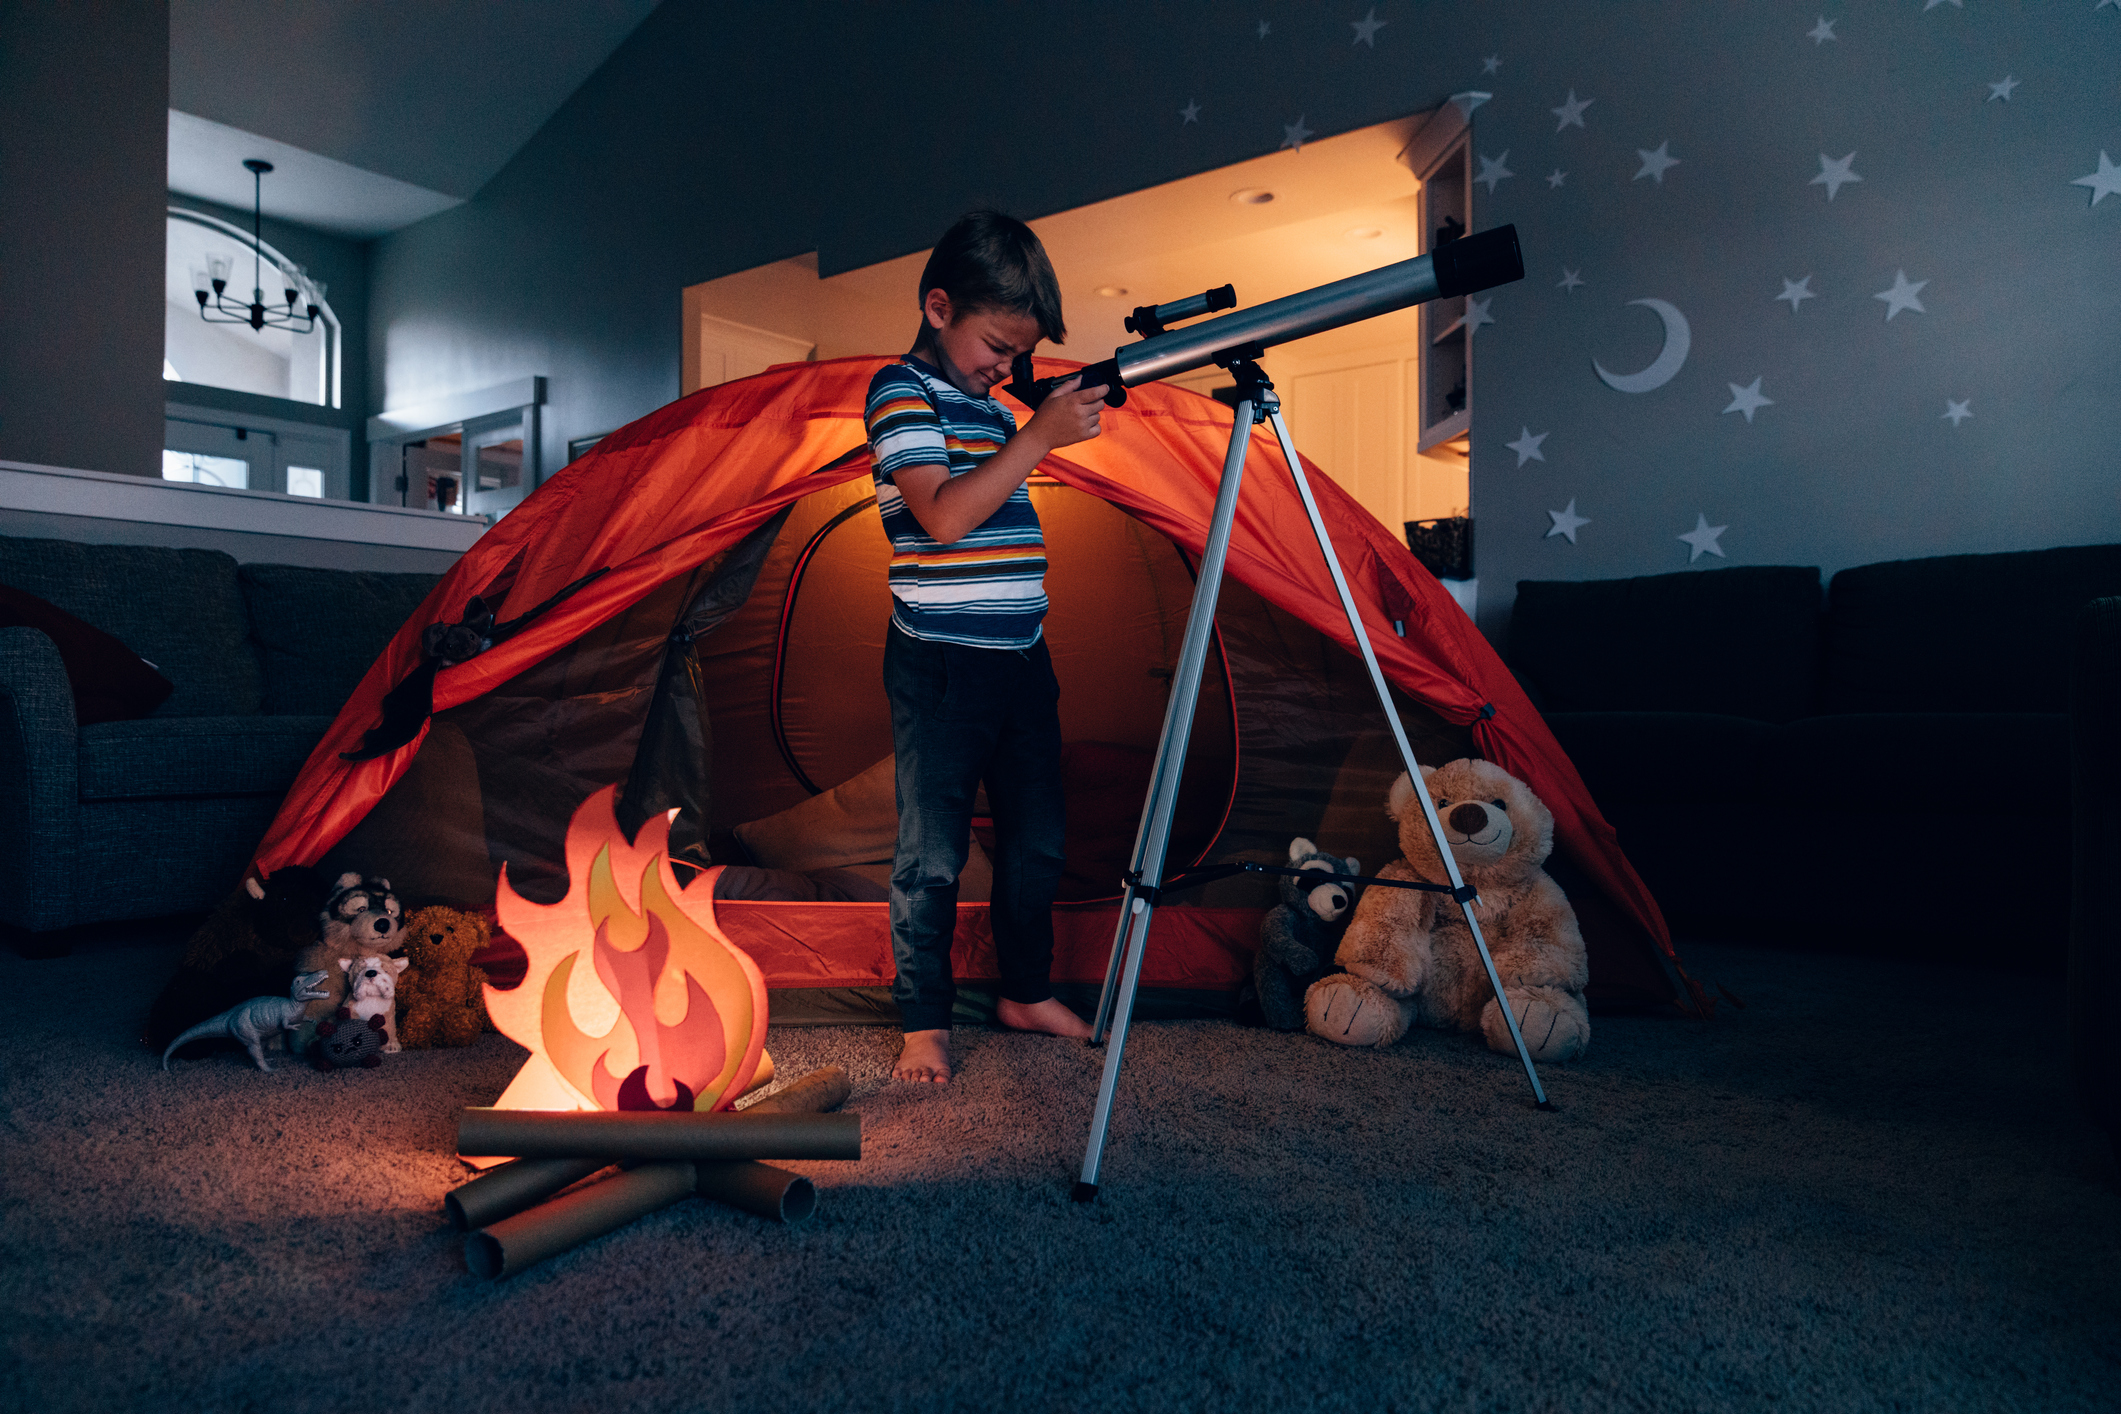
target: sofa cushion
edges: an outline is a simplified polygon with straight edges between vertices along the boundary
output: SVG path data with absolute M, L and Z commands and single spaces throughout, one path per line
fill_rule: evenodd
M 248 615 L 237 585 L 236 560 L 220 551 L 129 545 L 89 545 L 50 539 L 0 537 L 0 581 L 46 600 L 123 642 L 174 684 L 174 691 L 155 713 L 158 718 L 252 714 L 259 710 L 261 673 L 249 639 Z
M 0 627 L 32 628 L 46 635 L 57 649 L 69 685 L 76 724 L 135 719 L 148 715 L 169 696 L 174 685 L 118 639 L 86 623 L 40 597 L 0 583 Z
M 261 794 L 282 795 L 331 723 L 331 717 L 250 715 L 177 719 L 156 718 L 83 727 L 79 743 L 79 794 L 82 801 Z
M 1754 800 L 1760 752 L 1778 729 L 1772 724 L 1751 718 L 1701 713 L 1653 712 L 1548 713 L 1546 721 L 1604 813 L 1609 804 L 1701 804 Z
M 363 572 L 268 564 L 245 564 L 237 575 L 248 608 L 251 632 L 264 668 L 263 711 L 268 714 L 337 714 L 376 658 L 441 578 L 433 574 Z
M 1819 570 L 1807 567 L 1734 567 L 1712 571 L 1586 582 L 1520 581 L 1510 629 L 1510 661 L 1544 710 L 1558 712 L 1654 710 L 1788 720 L 1813 711 L 1821 602 Z
M 1832 713 L 1923 712 L 2065 712 L 2071 644 L 2077 613 L 2092 599 L 2121 594 L 2121 545 L 2094 545 L 2002 554 L 1958 555 L 1881 563 L 1843 570 L 1831 579 L 1820 711 Z
M 2036 838 L 2049 839 L 2052 853 L 2064 851 L 2070 810 L 2068 721 L 2063 714 L 2011 713 L 1879 713 L 1812 717 L 1781 727 L 1765 742 L 1759 760 L 1759 799 L 1775 807 L 1802 809 L 1811 801 L 1853 816 L 1922 813 L 1994 817 L 2001 810 L 2037 811 Z M 2024 830 L 2007 831 L 2022 842 Z M 1977 857 L 1985 847 L 1972 840 Z

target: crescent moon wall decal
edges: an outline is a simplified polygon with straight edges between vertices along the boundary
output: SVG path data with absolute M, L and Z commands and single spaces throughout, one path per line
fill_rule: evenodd
M 1633 394 L 1646 393 L 1664 385 L 1677 375 L 1689 354 L 1691 338 L 1690 327 L 1686 318 L 1673 304 L 1661 299 L 1643 298 L 1628 303 L 1648 307 L 1660 317 L 1664 328 L 1664 345 L 1659 355 L 1650 365 L 1633 374 L 1615 374 L 1606 369 L 1594 359 L 1594 370 L 1604 383 L 1617 391 Z

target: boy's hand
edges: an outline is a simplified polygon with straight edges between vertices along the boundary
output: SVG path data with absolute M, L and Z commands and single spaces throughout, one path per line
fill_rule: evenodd
M 1101 384 L 1089 389 L 1079 388 L 1080 374 L 1055 387 L 1041 404 L 1025 430 L 1032 433 L 1049 451 L 1100 436 L 1100 416 L 1104 406 L 1105 386 Z

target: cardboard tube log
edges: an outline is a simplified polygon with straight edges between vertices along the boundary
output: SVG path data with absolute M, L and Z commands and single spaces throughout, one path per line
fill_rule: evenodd
M 577 1158 L 513 1160 L 452 1191 L 444 1200 L 445 1213 L 459 1231 L 477 1230 L 532 1206 L 612 1163 L 602 1156 Z
M 787 1113 L 823 1113 L 837 1110 L 851 1094 L 851 1084 L 843 1068 L 832 1066 L 813 1071 L 782 1089 L 747 1106 L 739 1114 Z
M 711 1198 L 770 1220 L 786 1223 L 806 1221 L 815 1211 L 817 1201 L 814 1185 L 806 1176 L 752 1160 L 720 1162 L 704 1161 L 693 1165 L 696 1172 L 695 1191 L 701 1196 Z
M 860 1114 L 771 1113 L 703 1113 L 687 1111 L 529 1111 L 473 1107 L 460 1113 L 459 1153 L 494 1154 L 525 1158 L 601 1158 L 605 1161 L 723 1161 L 747 1159 L 859 1159 L 862 1153 Z
M 646 1164 L 498 1222 L 467 1236 L 464 1251 L 466 1266 L 473 1274 L 490 1280 L 513 1275 L 536 1263 L 609 1232 L 694 1194 L 696 1174 L 690 1161 Z

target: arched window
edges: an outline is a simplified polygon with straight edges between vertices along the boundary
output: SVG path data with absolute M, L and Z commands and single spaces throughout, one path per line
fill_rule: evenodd
M 270 245 L 260 241 L 254 249 L 250 233 L 211 216 L 173 206 L 168 208 L 165 286 L 165 378 L 329 407 L 340 406 L 340 324 L 318 285 L 319 317 L 307 335 L 269 327 L 258 331 L 239 323 L 210 323 L 203 319 L 195 293 L 220 261 L 225 263 L 228 300 L 249 305 L 254 287 L 263 287 L 263 301 L 274 308 L 282 305 L 283 272 L 300 268 Z

